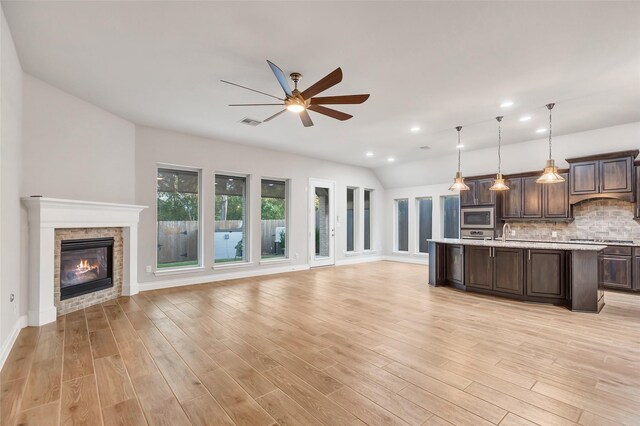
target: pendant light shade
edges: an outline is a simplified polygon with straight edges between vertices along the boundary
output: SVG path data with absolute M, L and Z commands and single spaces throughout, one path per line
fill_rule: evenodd
M 462 128 L 461 126 L 457 126 L 456 128 L 458 135 L 458 142 L 456 147 L 458 150 L 458 169 L 456 173 L 456 177 L 454 178 L 454 182 L 449 188 L 450 191 L 460 191 L 469 190 L 470 188 L 464 183 L 464 179 L 461 172 L 461 150 L 462 146 L 460 142 L 460 132 Z
M 505 181 L 501 172 L 501 123 L 503 116 L 497 116 L 496 119 L 498 123 L 498 172 L 495 179 L 493 185 L 489 189 L 492 191 L 502 191 L 509 190 L 509 187 L 505 183 Z
M 536 181 L 538 183 L 547 184 L 560 183 L 566 180 L 558 173 L 558 169 L 552 157 L 552 130 L 551 111 L 555 104 L 551 103 L 546 105 L 549 111 L 549 158 L 546 163 L 543 173 Z

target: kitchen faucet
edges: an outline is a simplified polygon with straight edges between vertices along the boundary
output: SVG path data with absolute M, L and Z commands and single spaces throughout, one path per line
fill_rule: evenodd
M 505 243 L 506 241 L 506 234 L 507 236 L 506 229 L 507 231 L 507 228 L 510 235 L 512 231 L 511 230 L 510 224 L 507 222 L 505 222 L 503 226 L 502 237 L 502 242 Z

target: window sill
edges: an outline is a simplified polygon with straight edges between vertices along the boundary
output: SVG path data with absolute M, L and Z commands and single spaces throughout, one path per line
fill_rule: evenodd
M 362 255 L 362 253 L 357 251 L 348 251 L 346 252 L 345 253 L 345 257 L 349 257 Z
M 274 258 L 272 259 L 264 259 L 259 262 L 261 265 L 276 264 L 286 263 L 290 263 L 292 259 L 290 258 Z
M 363 253 L 363 255 L 372 255 L 377 253 L 377 251 L 375 250 L 364 250 Z
M 407 251 L 392 251 L 392 254 L 395 255 L 409 256 L 411 254 Z
M 218 270 L 233 269 L 251 266 L 255 264 L 252 262 L 238 262 L 236 263 L 230 263 L 211 266 L 213 270 Z
M 154 273 L 155 276 L 163 276 L 179 274 L 193 273 L 195 272 L 204 271 L 205 269 L 204 267 L 200 266 L 196 267 L 192 267 L 175 269 L 164 269 L 156 270 Z
M 419 257 L 428 257 L 429 255 L 428 253 L 416 252 L 415 251 L 414 256 Z

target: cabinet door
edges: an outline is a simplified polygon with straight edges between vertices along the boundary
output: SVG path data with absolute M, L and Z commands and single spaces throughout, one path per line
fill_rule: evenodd
M 544 185 L 544 217 L 549 218 L 570 218 L 569 191 L 569 175 L 565 173 L 560 175 L 565 179 L 565 182 Z
M 463 270 L 464 266 L 463 257 L 463 247 L 455 245 L 447 245 L 447 250 L 446 257 L 447 255 L 446 279 L 451 282 L 463 285 Z
M 524 295 L 523 250 L 510 248 L 494 248 L 494 277 L 493 288 L 495 291 L 520 295 Z
M 605 193 L 630 192 L 633 190 L 632 175 L 632 168 L 633 166 L 631 157 L 621 158 L 604 160 L 600 160 L 600 172 L 601 188 L 600 192 Z
M 492 289 L 493 273 L 493 260 L 491 256 L 491 249 L 486 247 L 465 246 L 465 285 L 469 287 L 475 287 L 490 290 Z
M 633 286 L 632 286 L 634 290 L 639 290 L 640 292 L 640 257 L 634 257 L 634 261 L 633 280 Z
M 565 252 L 553 250 L 539 250 L 527 249 L 526 288 L 526 296 L 560 299 L 565 298 L 566 279 L 565 258 Z
M 612 288 L 631 289 L 632 285 L 632 257 L 625 256 L 599 255 L 599 275 L 600 273 L 599 281 L 601 285 Z
M 474 206 L 476 203 L 476 195 L 477 181 L 473 180 L 465 182 L 470 189 L 465 191 L 460 191 L 460 206 Z
M 538 176 L 522 178 L 522 218 L 541 218 L 543 215 L 543 185 L 536 182 Z
M 493 184 L 493 179 L 482 179 L 477 181 L 477 187 L 476 191 L 477 205 L 495 205 L 495 192 L 489 189 Z
M 514 178 L 506 180 L 506 184 L 511 190 L 505 191 L 501 194 L 502 202 L 502 218 L 520 218 L 522 210 L 522 178 Z
M 572 163 L 570 167 L 571 177 L 572 175 L 571 184 L 571 188 L 570 195 L 595 194 L 599 192 L 599 173 L 600 169 L 598 160 L 583 162 L 576 163 Z

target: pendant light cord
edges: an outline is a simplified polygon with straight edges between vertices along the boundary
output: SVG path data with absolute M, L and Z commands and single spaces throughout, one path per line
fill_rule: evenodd
M 552 115 L 551 111 L 555 104 L 551 103 L 546 105 L 549 111 L 549 160 L 553 159 L 552 158 Z
M 501 174 L 501 121 L 503 117 L 500 116 L 495 118 L 498 122 L 498 137 L 499 135 L 498 142 L 498 161 L 499 159 L 498 166 L 498 174 Z
M 461 155 L 460 136 L 461 126 L 456 127 L 456 128 L 458 135 L 458 141 L 457 145 L 458 153 L 458 172 L 462 171 L 461 170 Z

